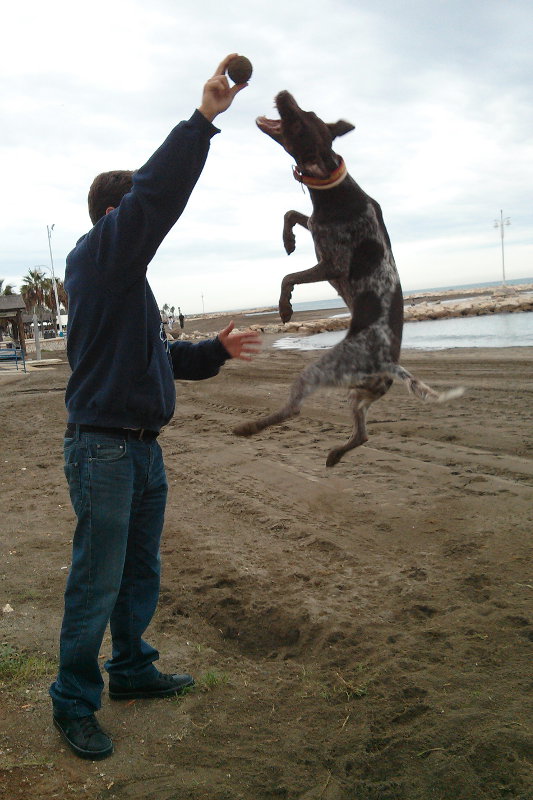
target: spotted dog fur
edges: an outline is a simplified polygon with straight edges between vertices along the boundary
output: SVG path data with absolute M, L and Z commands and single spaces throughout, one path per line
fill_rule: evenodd
M 295 176 L 308 186 L 313 206 L 311 218 L 292 209 L 284 215 L 283 243 L 288 254 L 295 250 L 294 225 L 307 227 L 312 235 L 318 260 L 313 268 L 285 276 L 282 283 L 279 305 L 281 319 L 286 323 L 292 316 L 291 295 L 295 285 L 326 280 L 335 288 L 351 312 L 351 322 L 345 338 L 302 372 L 293 383 L 287 403 L 276 412 L 239 425 L 233 431 L 238 435 L 249 436 L 298 414 L 306 397 L 319 388 L 335 386 L 347 388 L 354 421 L 353 434 L 346 443 L 331 450 L 325 464 L 333 467 L 346 452 L 367 441 L 366 417 L 369 406 L 388 391 L 395 377 L 403 380 L 410 391 L 421 399 L 441 402 L 461 394 L 462 388 L 439 394 L 412 375 L 399 364 L 403 323 L 403 295 L 388 235 L 379 205 L 363 191 L 349 174 L 332 187 L 327 185 L 342 168 L 342 160 L 331 148 L 334 138 L 353 130 L 353 125 L 343 121 L 328 125 L 313 113 L 302 111 L 290 93 L 283 91 L 275 99 L 281 120 L 257 119 L 258 128 L 282 145 L 296 162 Z

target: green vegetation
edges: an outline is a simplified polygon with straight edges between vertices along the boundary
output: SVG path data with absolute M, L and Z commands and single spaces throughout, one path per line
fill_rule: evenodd
M 211 689 L 215 689 L 219 686 L 225 686 L 228 681 L 228 677 L 225 672 L 215 672 L 213 669 L 201 675 L 197 682 L 199 687 L 209 692 Z
M 197 690 L 208 692 L 225 685 L 228 683 L 228 676 L 224 673 L 219 673 L 211 669 L 195 680 L 195 685 L 184 689 L 184 691 L 177 696 L 170 698 L 172 702 L 179 702 L 183 697 L 196 691 Z
M 226 685 L 228 682 L 228 678 L 227 674 L 214 671 L 208 671 L 199 677 L 197 682 L 198 686 L 202 689 L 209 691 L 218 687 Z
M 4 288 L 4 279 L 0 279 L 0 295 L 9 296 L 13 295 L 14 293 L 15 286 L 12 284 L 6 284 Z
M 53 673 L 56 668 L 55 662 L 50 661 L 46 656 L 16 652 L 9 644 L 3 643 L 0 646 L 0 688 L 19 688 L 25 686 L 42 677 Z

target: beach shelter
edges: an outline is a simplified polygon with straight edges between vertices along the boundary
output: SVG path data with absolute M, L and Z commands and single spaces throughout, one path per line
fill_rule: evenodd
M 7 321 L 11 323 L 13 327 L 13 331 L 20 343 L 20 347 L 26 357 L 25 337 L 22 314 L 27 310 L 22 296 L 17 294 L 10 295 L 0 295 L 0 323 Z

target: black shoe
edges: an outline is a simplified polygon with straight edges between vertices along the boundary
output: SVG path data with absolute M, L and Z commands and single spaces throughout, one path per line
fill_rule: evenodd
M 190 674 L 168 674 L 158 673 L 158 675 L 148 683 L 138 687 L 124 687 L 114 683 L 110 678 L 109 687 L 109 697 L 114 700 L 127 700 L 145 698 L 156 698 L 167 697 L 183 693 L 186 689 L 194 686 L 194 680 Z
M 96 760 L 105 758 L 113 753 L 113 743 L 109 736 L 102 730 L 93 713 L 76 719 L 54 716 L 53 723 L 75 754 L 82 758 Z

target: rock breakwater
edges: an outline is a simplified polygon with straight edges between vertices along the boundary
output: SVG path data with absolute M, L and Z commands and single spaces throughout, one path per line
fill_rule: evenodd
M 515 287 L 503 287 L 489 293 L 486 287 L 472 290 L 453 290 L 429 293 L 419 293 L 405 297 L 404 317 L 407 322 L 471 316 L 488 315 L 498 313 L 515 313 L 533 310 L 533 284 L 523 284 Z M 202 330 L 197 329 L 183 332 L 169 331 L 169 338 L 178 338 L 190 340 L 198 340 L 210 335 L 215 335 L 229 319 L 234 319 L 239 329 L 249 328 L 268 334 L 286 333 L 302 335 L 348 329 L 350 322 L 349 314 L 315 318 L 311 313 L 295 312 L 292 320 L 285 324 L 269 316 L 267 308 L 262 320 L 258 312 L 254 312 L 259 321 L 249 324 L 248 316 L 250 312 L 242 312 L 206 315 L 202 319 Z M 190 322 L 200 322 L 199 318 Z

